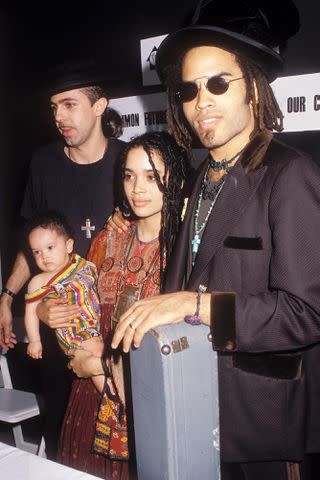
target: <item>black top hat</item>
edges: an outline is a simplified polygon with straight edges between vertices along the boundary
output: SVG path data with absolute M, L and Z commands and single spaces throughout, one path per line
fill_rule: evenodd
M 72 60 L 53 67 L 46 73 L 45 86 L 47 94 L 51 96 L 65 91 L 93 86 L 99 86 L 103 87 L 106 80 L 104 74 L 101 69 L 100 66 L 93 61 L 89 60 Z
M 281 54 L 288 39 L 298 31 L 300 26 L 299 13 L 292 0 L 199 0 L 191 23 L 184 28 L 167 36 L 159 46 L 156 57 L 156 68 L 161 80 L 165 82 L 167 66 L 178 64 L 179 57 L 192 47 L 203 45 L 213 45 L 232 52 L 238 55 L 247 57 L 262 69 L 270 82 L 278 76 L 282 69 L 283 61 Z

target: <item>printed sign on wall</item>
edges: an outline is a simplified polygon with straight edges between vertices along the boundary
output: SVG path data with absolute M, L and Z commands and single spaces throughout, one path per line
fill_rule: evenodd
M 140 41 L 141 61 L 142 75 L 143 81 L 143 85 L 147 86 L 150 85 L 157 85 L 161 83 L 155 69 L 155 58 L 158 47 L 166 35 L 160 35 L 162 36 L 151 37 Z
M 280 107 L 284 115 L 284 132 L 300 132 L 305 131 L 320 130 L 320 72 L 314 74 L 310 74 L 287 77 L 280 77 L 271 84 Z
M 147 131 L 162 130 L 166 128 L 166 92 L 161 93 L 119 98 L 110 100 L 110 107 L 114 108 L 122 116 L 124 131 L 121 140 L 128 141 L 134 137 Z
M 316 130 L 320 130 L 320 73 L 278 78 L 272 85 L 274 92 L 284 116 L 284 132 L 299 132 Z M 135 136 L 150 130 L 161 130 L 166 128 L 166 93 L 160 93 L 114 99 L 110 102 L 110 106 L 116 109 L 122 116 L 124 128 L 124 133 L 121 138 L 126 141 Z

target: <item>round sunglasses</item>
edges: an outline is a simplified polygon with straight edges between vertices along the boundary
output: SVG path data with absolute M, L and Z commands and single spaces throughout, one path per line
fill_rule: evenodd
M 202 77 L 197 80 L 207 79 L 207 81 L 203 82 L 207 90 L 212 94 L 217 95 L 221 95 L 227 92 L 230 83 L 238 80 L 243 79 L 243 77 L 227 80 L 223 77 L 219 76 L 214 76 L 210 77 Z M 200 86 L 196 82 L 192 81 L 184 81 L 179 84 L 175 95 L 179 98 L 182 103 L 189 102 L 195 99 L 198 93 Z

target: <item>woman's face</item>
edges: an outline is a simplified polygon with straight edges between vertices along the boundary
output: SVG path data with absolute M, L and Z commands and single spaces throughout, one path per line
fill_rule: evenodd
M 124 191 L 130 206 L 136 216 L 140 218 L 160 219 L 163 202 L 163 194 L 159 189 L 154 173 L 147 154 L 142 147 L 135 147 L 129 151 L 125 164 Z M 157 171 L 161 179 L 163 179 L 165 167 L 160 155 L 156 152 L 152 150 L 151 156 Z

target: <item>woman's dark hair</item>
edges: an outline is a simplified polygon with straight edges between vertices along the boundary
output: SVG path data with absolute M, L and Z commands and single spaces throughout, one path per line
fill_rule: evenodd
M 255 121 L 255 128 L 252 133 L 251 138 L 259 131 L 268 130 L 275 130 L 279 132 L 283 130 L 283 115 L 277 102 L 271 87 L 266 77 L 260 68 L 248 59 L 240 56 L 236 56 L 236 60 L 240 67 L 246 84 L 247 94 L 247 103 L 252 102 Z M 174 137 L 179 145 L 186 149 L 191 149 L 194 139 L 194 134 L 186 119 L 185 119 L 181 102 L 176 94 L 177 86 L 181 80 L 182 70 L 182 64 L 184 55 L 182 55 L 177 65 L 169 67 L 166 72 L 167 100 L 167 116 L 168 130 Z M 246 169 L 250 172 L 250 166 Z
M 112 138 L 110 137 L 116 138 L 120 137 L 123 133 L 123 123 L 121 115 L 114 109 L 109 107 L 108 106 L 104 114 L 104 118 L 103 125 L 102 124 L 104 135 L 108 138 Z
M 121 136 L 123 132 L 123 124 L 121 115 L 114 109 L 110 107 L 107 107 L 104 112 L 102 118 L 102 126 L 103 132 L 106 138 L 117 138 Z M 108 97 L 103 87 L 99 86 L 89 86 L 81 89 L 83 93 L 87 96 L 89 100 L 91 105 L 92 105 L 102 97 L 108 98 Z
M 125 165 L 127 156 L 130 151 L 135 148 L 142 147 L 148 156 L 150 164 L 153 170 L 159 190 L 163 193 L 163 205 L 161 215 L 161 226 L 159 235 L 160 249 L 160 290 L 163 286 L 164 278 L 165 258 L 169 258 L 172 252 L 174 243 L 181 221 L 181 214 L 184 202 L 183 186 L 186 178 L 189 167 L 189 157 L 186 151 L 177 145 L 173 137 L 168 132 L 149 132 L 135 138 L 128 143 L 122 155 L 121 170 L 122 188 L 122 205 L 119 206 L 123 212 L 129 211 L 130 209 L 125 196 L 123 186 L 123 182 L 125 174 Z M 158 153 L 163 161 L 165 167 L 163 179 L 160 177 L 152 159 L 152 152 Z
M 26 222 L 24 228 L 26 241 L 28 242 L 28 239 L 31 232 L 37 228 L 49 229 L 54 231 L 67 239 L 71 238 L 73 240 L 74 236 L 72 229 L 68 223 L 65 217 L 58 212 L 51 210 L 46 211 L 40 211 L 38 212 L 28 220 Z

